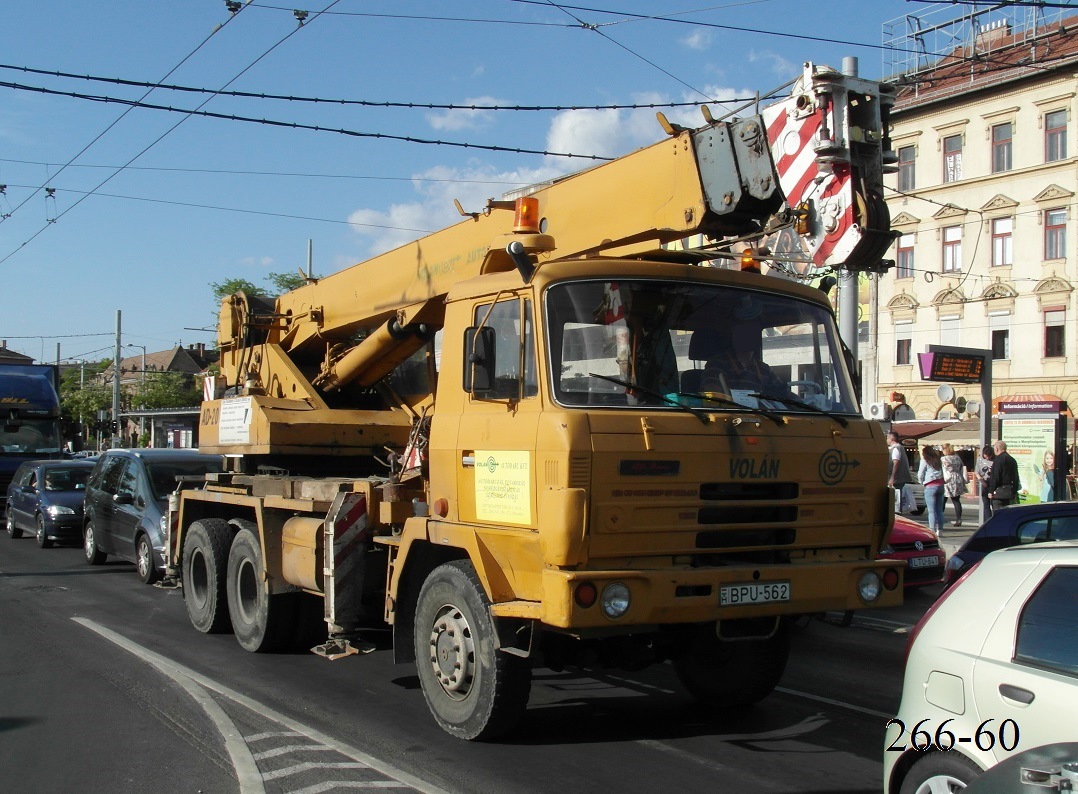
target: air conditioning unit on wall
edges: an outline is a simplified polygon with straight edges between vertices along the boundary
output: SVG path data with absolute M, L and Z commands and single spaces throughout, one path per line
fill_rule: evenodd
M 868 407 L 868 418 L 880 421 L 887 421 L 891 419 L 892 411 L 890 404 L 883 402 L 872 403 Z

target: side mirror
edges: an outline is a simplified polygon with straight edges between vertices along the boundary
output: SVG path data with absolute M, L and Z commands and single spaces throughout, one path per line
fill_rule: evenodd
M 485 394 L 493 390 L 495 378 L 495 362 L 496 332 L 492 327 L 485 326 L 465 328 L 464 347 L 465 360 L 464 365 L 463 387 L 466 392 L 475 395 Z
M 114 503 L 118 505 L 130 505 L 134 503 L 134 498 L 132 494 L 128 493 L 117 493 L 113 498 Z

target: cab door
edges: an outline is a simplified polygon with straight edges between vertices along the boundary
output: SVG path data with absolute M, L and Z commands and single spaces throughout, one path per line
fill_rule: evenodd
M 535 527 L 536 521 L 536 489 L 535 450 L 542 403 L 539 397 L 535 332 L 531 301 L 514 295 L 498 301 L 480 303 L 473 309 L 472 328 L 467 331 L 464 351 L 465 367 L 474 350 L 473 340 L 477 329 L 488 328 L 494 330 L 493 362 L 491 383 L 480 389 L 466 383 L 465 405 L 458 428 L 457 445 L 459 452 L 457 486 L 460 519 L 465 522 L 486 523 L 501 526 Z

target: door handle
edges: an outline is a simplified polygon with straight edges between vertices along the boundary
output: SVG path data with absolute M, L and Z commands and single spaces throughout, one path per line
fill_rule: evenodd
M 1005 698 L 1011 700 L 1027 705 L 1033 702 L 1035 695 L 1032 691 L 1004 683 L 999 685 L 998 689 L 1000 694 Z

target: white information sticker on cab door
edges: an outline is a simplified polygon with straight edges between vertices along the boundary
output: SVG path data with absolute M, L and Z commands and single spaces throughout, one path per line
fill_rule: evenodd
M 224 399 L 221 404 L 218 432 L 219 442 L 221 445 L 250 443 L 251 410 L 251 397 Z
M 732 606 L 779 602 L 788 602 L 791 597 L 790 581 L 777 581 L 775 582 L 754 582 L 722 586 L 720 590 L 720 606 Z
M 531 523 L 530 502 L 531 498 L 530 453 L 526 451 L 475 450 L 475 498 L 476 516 L 479 520 L 527 525 Z

